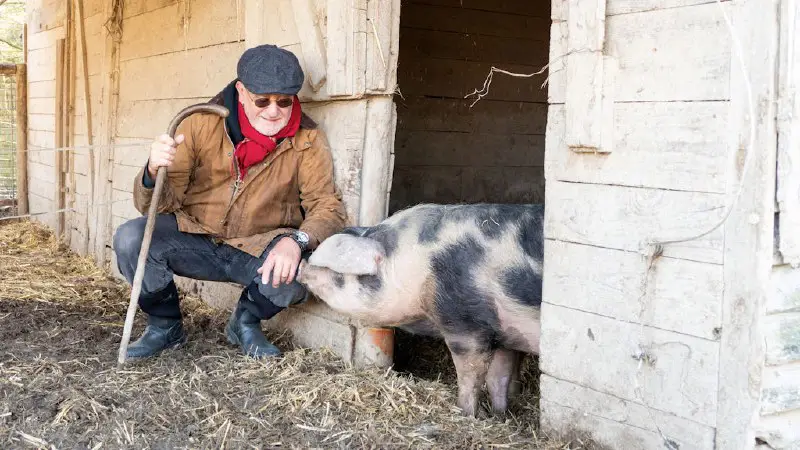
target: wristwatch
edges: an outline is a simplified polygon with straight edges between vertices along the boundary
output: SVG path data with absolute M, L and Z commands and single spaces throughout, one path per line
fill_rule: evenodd
M 309 242 L 309 235 L 303 231 L 297 230 L 288 235 L 300 246 L 301 252 L 306 250 L 308 246 Z

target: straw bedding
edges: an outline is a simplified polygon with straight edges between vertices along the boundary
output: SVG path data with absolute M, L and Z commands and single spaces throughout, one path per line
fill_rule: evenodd
M 398 334 L 397 370 L 350 367 L 329 351 L 293 348 L 289 334 L 270 335 L 286 352 L 282 359 L 260 362 L 245 359 L 221 334 L 229 313 L 209 308 L 197 298 L 185 297 L 182 302 L 189 339 L 187 346 L 148 361 L 132 362 L 118 369 L 116 359 L 130 288 L 86 259 L 63 248 L 46 229 L 32 222 L 0 224 L 0 448 L 459 448 L 589 448 L 585 440 L 549 440 L 538 432 L 537 375 L 534 362 L 525 365 L 523 395 L 513 402 L 508 417 L 463 418 L 455 406 L 455 371 L 442 343 Z M 143 330 L 143 316 L 138 312 L 133 339 Z

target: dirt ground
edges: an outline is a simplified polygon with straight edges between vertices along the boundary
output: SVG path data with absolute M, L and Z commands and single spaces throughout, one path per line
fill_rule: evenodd
M 58 246 L 46 229 L 29 223 L 0 223 L 0 448 L 433 448 L 442 449 L 491 448 L 589 448 L 582 440 L 550 440 L 538 432 L 537 374 L 534 361 L 526 364 L 524 392 L 507 417 L 463 418 L 455 407 L 455 373 L 442 342 L 398 334 L 397 370 L 359 369 L 348 366 L 329 351 L 293 348 L 290 335 L 271 335 L 287 353 L 282 359 L 263 362 L 248 360 L 224 340 L 222 332 L 228 313 L 211 309 L 194 297 L 182 300 L 190 344 L 152 360 L 130 363 L 117 368 L 116 360 L 130 288 L 84 259 Z M 138 313 L 133 338 L 143 330 L 142 315 Z

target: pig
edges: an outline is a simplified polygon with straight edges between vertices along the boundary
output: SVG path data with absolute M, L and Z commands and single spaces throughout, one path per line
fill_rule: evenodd
M 465 416 L 477 416 L 478 398 L 485 381 L 494 413 L 506 413 L 509 395 L 517 390 L 520 359 L 526 354 L 539 355 L 543 251 L 543 204 L 466 204 L 452 205 L 420 204 L 401 211 L 372 227 L 351 227 L 326 239 L 299 268 L 298 279 L 312 294 L 335 310 L 371 326 L 396 327 L 414 333 L 444 338 L 458 374 L 458 405 Z

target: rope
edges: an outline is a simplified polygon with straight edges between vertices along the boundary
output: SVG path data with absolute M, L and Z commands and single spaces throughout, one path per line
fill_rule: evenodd
M 19 215 L 3 217 L 0 217 L 0 221 L 4 221 L 11 220 L 34 217 L 52 214 L 55 214 L 67 212 L 74 212 L 78 213 L 82 211 L 74 208 L 65 208 L 61 209 Z M 100 206 L 105 206 L 127 201 L 132 201 L 131 197 L 126 199 L 120 199 L 107 202 L 95 203 L 87 204 L 86 212 L 87 212 Z

